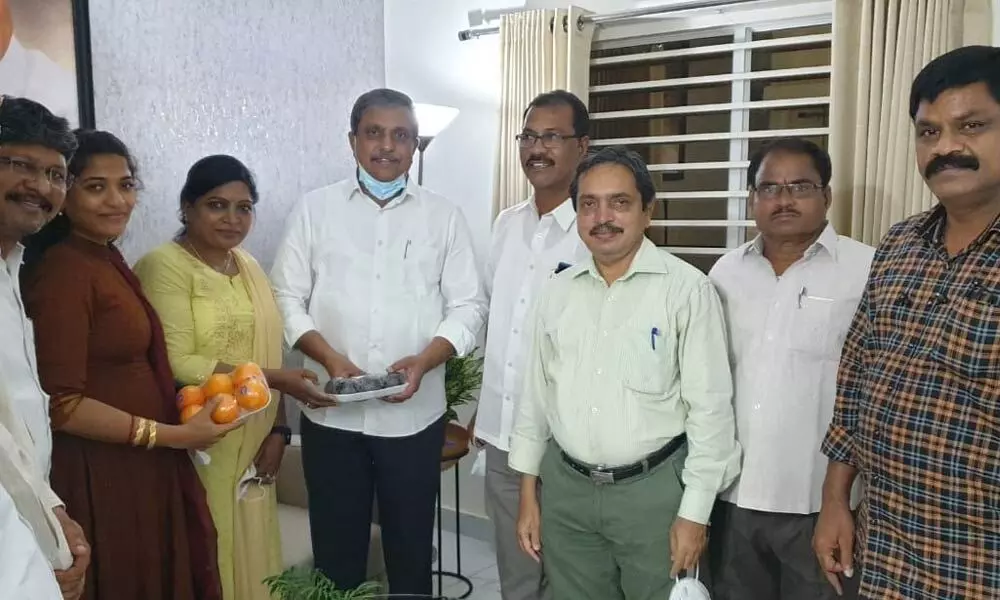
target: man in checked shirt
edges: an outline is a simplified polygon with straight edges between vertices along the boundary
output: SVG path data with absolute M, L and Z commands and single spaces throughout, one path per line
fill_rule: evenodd
M 1000 599 L 1000 219 L 1000 49 L 980 46 L 957 49 L 930 62 L 913 81 L 909 113 L 915 124 L 917 167 L 941 205 L 892 226 L 876 252 L 868 282 L 846 340 L 841 358 L 835 414 L 822 449 L 830 460 L 824 485 L 822 508 L 814 538 L 814 550 L 835 589 L 859 567 L 861 599 Z M 850 485 L 860 475 L 866 492 L 855 523 L 848 505 Z

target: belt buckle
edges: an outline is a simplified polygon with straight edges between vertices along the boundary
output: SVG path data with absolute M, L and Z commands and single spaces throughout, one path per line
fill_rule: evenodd
M 592 482 L 599 485 L 608 484 L 615 484 L 614 474 L 605 470 L 593 469 L 590 473 L 590 478 Z

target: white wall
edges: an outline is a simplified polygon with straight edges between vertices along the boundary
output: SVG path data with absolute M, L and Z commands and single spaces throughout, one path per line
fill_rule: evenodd
M 1000 46 L 1000 0 L 992 0 L 993 33 L 992 40 L 992 45 L 996 46 Z
M 228 153 L 239 157 L 256 173 L 261 194 L 257 222 L 246 244 L 262 263 L 269 264 L 291 207 L 305 191 L 349 175 L 354 161 L 347 142 L 349 111 L 357 95 L 384 82 L 383 6 L 381 0 L 297 0 L 292 11 L 288 2 L 267 0 L 90 0 L 96 115 L 97 126 L 118 134 L 136 154 L 146 188 L 123 240 L 125 253 L 132 261 L 151 248 L 169 240 L 178 229 L 178 195 L 190 164 L 210 153 Z

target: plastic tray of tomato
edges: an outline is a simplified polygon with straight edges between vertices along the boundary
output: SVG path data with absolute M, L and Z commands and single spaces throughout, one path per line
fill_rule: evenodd
M 242 421 L 267 408 L 271 401 L 271 393 L 266 379 L 260 367 L 253 363 L 245 363 L 238 366 L 229 374 L 219 373 L 211 374 L 201 386 L 192 385 L 186 386 L 178 392 L 177 399 L 181 422 L 185 423 L 202 410 L 207 402 L 218 396 L 219 400 L 212 413 L 212 419 L 215 423 L 224 424 Z

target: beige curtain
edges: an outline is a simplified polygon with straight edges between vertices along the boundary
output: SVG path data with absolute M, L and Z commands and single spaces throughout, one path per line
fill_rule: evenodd
M 521 131 L 523 112 L 530 101 L 539 94 L 557 89 L 565 89 L 577 95 L 586 103 L 589 89 L 589 61 L 593 30 L 593 24 L 585 24 L 582 29 L 577 26 L 578 18 L 587 12 L 575 7 L 564 9 L 533 10 L 503 15 L 500 25 L 502 76 L 500 119 L 497 160 L 494 178 L 493 215 L 526 199 L 530 193 L 530 187 L 522 172 L 517 145 L 514 138 Z
M 931 207 L 934 200 L 916 168 L 913 131 L 909 113 L 909 91 L 914 77 L 932 59 L 954 48 L 970 44 L 990 44 L 992 22 L 990 0 L 835 0 L 833 27 L 833 58 L 830 151 L 834 166 L 832 186 L 834 197 L 830 218 L 839 232 L 874 246 L 893 223 Z

